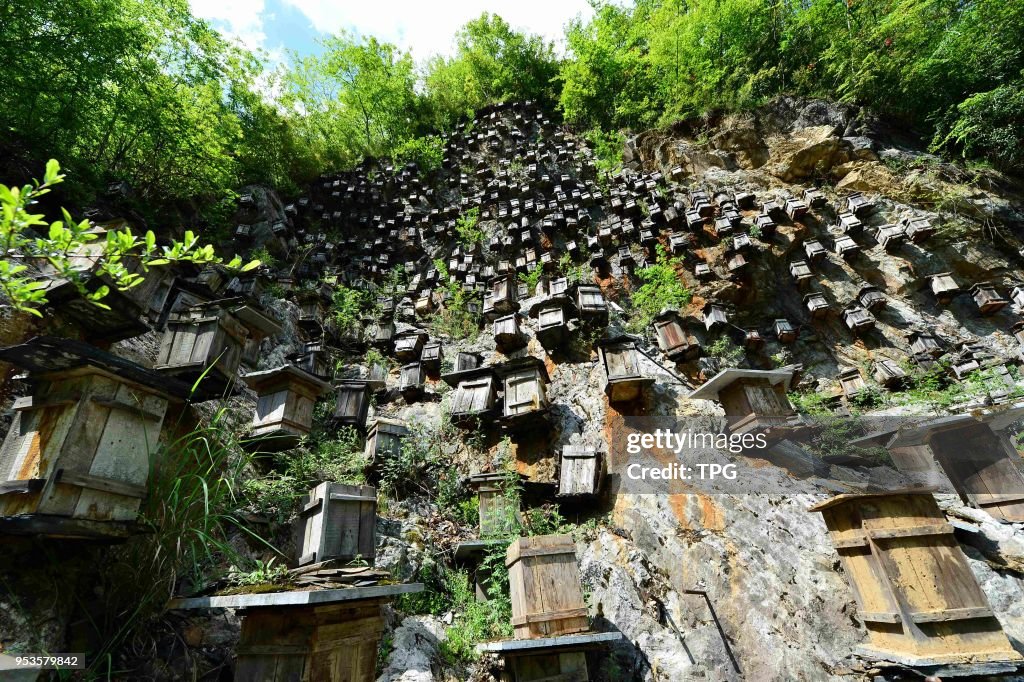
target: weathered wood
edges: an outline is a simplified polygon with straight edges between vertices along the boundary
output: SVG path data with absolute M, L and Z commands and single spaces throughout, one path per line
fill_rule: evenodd
M 392 460 L 400 455 L 403 440 L 409 433 L 408 427 L 404 421 L 389 419 L 378 417 L 370 425 L 366 441 L 365 454 L 367 461 L 367 469 L 374 471 L 379 469 L 382 462 Z
M 247 328 L 232 314 L 214 304 L 203 304 L 189 309 L 169 320 L 163 337 L 154 369 L 176 379 L 197 385 L 197 393 L 207 398 L 221 397 L 233 386 L 241 359 L 242 349 L 249 335 Z
M 479 537 L 484 539 L 507 536 L 514 528 L 520 510 L 515 506 L 517 497 L 506 495 L 508 488 L 505 484 L 508 474 L 502 473 L 480 473 L 468 477 L 467 485 L 474 490 L 478 498 Z
M 527 335 L 521 329 L 519 323 L 519 319 L 517 314 L 512 314 L 507 316 L 496 318 L 493 323 L 493 335 L 496 346 L 502 353 L 510 353 L 526 346 L 528 339 Z
M 630 401 L 639 398 L 647 386 L 654 383 L 654 378 L 644 376 L 640 369 L 640 355 L 634 338 L 627 336 L 619 336 L 608 339 L 603 339 L 598 342 L 598 351 L 601 364 L 605 372 L 606 379 L 605 390 L 610 402 Z
M 674 361 L 683 361 L 695 359 L 701 352 L 701 347 L 697 338 L 686 327 L 681 317 L 674 310 L 664 310 L 656 317 L 653 323 L 659 347 L 668 358 Z
M 497 400 L 498 380 L 491 367 L 466 370 L 443 376 L 445 382 L 455 386 L 450 405 L 450 420 L 456 425 L 468 428 L 475 426 L 480 419 L 488 420 L 493 418 Z
M 497 368 L 503 380 L 504 397 L 503 414 L 501 420 L 502 426 L 508 429 L 524 428 L 535 424 L 547 414 L 550 404 L 546 394 L 546 386 L 549 380 L 548 373 L 543 361 L 533 357 L 526 357 L 510 361 Z
M 333 419 L 338 426 L 351 426 L 361 431 L 365 428 L 369 407 L 370 391 L 366 381 L 340 381 L 336 388 L 336 404 Z
M 509 548 L 506 559 L 509 575 L 515 639 L 527 639 L 572 634 L 589 630 L 586 606 L 583 599 L 575 553 L 575 546 L 570 536 L 552 535 L 517 539 Z
M 558 497 L 594 497 L 599 495 L 604 481 L 605 471 L 605 461 L 603 455 L 593 447 L 566 445 L 562 447 Z
M 285 366 L 277 369 L 248 374 L 242 379 L 257 395 L 257 403 L 253 421 L 252 437 L 260 441 L 260 448 L 287 449 L 295 446 L 301 438 L 309 434 L 312 427 L 314 405 L 319 397 L 330 391 L 330 384 L 304 371 L 292 366 Z
M 793 372 L 789 370 L 761 370 L 725 369 L 689 395 L 691 399 L 715 400 L 723 405 L 731 433 L 743 433 L 768 429 L 789 424 L 796 413 L 786 394 L 792 380 Z
M 361 557 L 372 565 L 374 561 L 376 542 L 376 489 L 371 486 L 358 486 L 324 482 L 310 491 L 296 521 L 300 539 L 298 563 L 302 565 L 334 559 L 345 562 Z
M 16 401 L 14 420 L 0 449 L 0 483 L 45 480 L 43 486 L 7 487 L 7 493 L 0 496 L 0 515 L 37 514 L 101 521 L 134 521 L 147 485 L 152 456 L 156 452 L 169 397 L 157 388 L 135 383 L 91 364 L 68 369 L 33 374 L 34 388 L 32 397 Z
M 810 508 L 822 513 L 841 560 L 870 639 L 862 650 L 872 657 L 921 665 L 985 661 L 1017 661 L 1022 659 L 1007 640 L 934 498 L 928 493 L 898 491 L 886 494 L 866 495 L 841 495 Z M 847 540 L 860 535 L 864 543 L 852 543 Z

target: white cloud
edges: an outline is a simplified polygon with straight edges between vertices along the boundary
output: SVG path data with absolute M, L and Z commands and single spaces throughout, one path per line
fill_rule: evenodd
M 458 28 L 485 11 L 500 15 L 514 28 L 542 35 L 549 40 L 558 41 L 562 38 L 564 25 L 578 14 L 588 17 L 593 12 L 585 0 L 491 0 L 487 2 L 475 2 L 471 0 L 447 0 L 443 2 L 431 2 L 427 0 L 284 0 L 307 16 L 315 29 L 324 33 L 333 33 L 343 29 L 354 30 L 363 35 L 371 35 L 410 51 L 418 62 L 436 54 L 450 55 L 453 51 L 453 37 Z
M 266 36 L 264 22 L 265 0 L 189 0 L 192 13 L 196 16 L 208 20 L 227 37 L 238 41 L 248 49 L 253 50 L 265 48 Z

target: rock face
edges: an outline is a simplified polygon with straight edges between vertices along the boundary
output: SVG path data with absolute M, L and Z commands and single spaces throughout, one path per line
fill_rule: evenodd
M 853 655 L 866 638 L 852 590 L 820 515 L 807 509 L 827 496 L 910 479 L 868 460 L 833 462 L 794 447 L 769 460 L 721 450 L 704 453 L 710 462 L 736 465 L 741 488 L 677 486 L 662 494 L 638 492 L 613 471 L 604 496 L 585 504 L 554 498 L 563 446 L 582 445 L 608 450 L 613 465 L 623 463 L 614 445 L 631 417 L 720 420 L 722 406 L 686 396 L 721 367 L 771 369 L 798 364 L 802 374 L 793 389 L 824 396 L 841 410 L 857 410 L 857 404 L 840 400 L 839 370 L 853 367 L 881 395 L 870 370 L 881 359 L 912 370 L 915 360 L 905 334 L 912 329 L 931 331 L 943 341 L 944 362 L 953 362 L 963 343 L 992 370 L 1017 361 L 1021 346 L 1009 331 L 1019 312 L 1011 307 L 986 317 L 967 294 L 940 305 L 929 289 L 929 276 L 948 271 L 962 284 L 995 281 L 1004 295 L 1020 273 L 1024 210 L 1008 179 L 985 174 L 974 178 L 919 151 L 899 147 L 883 125 L 855 107 L 785 98 L 755 112 L 647 131 L 630 140 L 627 171 L 598 179 L 587 145 L 530 107 L 504 106 L 480 112 L 471 133 L 463 129 L 447 141 L 445 166 L 431 175 L 368 164 L 349 173 L 322 178 L 288 207 L 271 191 L 250 187 L 238 222 L 250 225 L 250 247 L 265 247 L 280 260 L 278 275 L 296 291 L 272 290 L 260 302 L 282 322 L 282 331 L 262 344 L 258 369 L 278 367 L 310 340 L 297 300 L 318 289 L 323 278 L 371 292 L 379 303 L 357 323 L 367 329 L 393 315 L 397 333 L 421 327 L 443 346 L 445 373 L 458 352 L 478 353 L 487 367 L 530 356 L 544 361 L 550 407 L 545 427 L 507 431 L 485 422 L 460 431 L 449 423 L 453 389 L 431 375 L 418 395 L 402 390 L 400 369 L 392 362 L 369 415 L 404 420 L 417 447 L 430 446 L 449 482 L 493 468 L 508 456 L 524 481 L 525 506 L 558 505 L 565 531 L 572 533 L 593 630 L 622 632 L 623 641 L 590 660 L 592 680 L 830 680 L 897 679 L 908 673 Z M 538 338 L 538 320 L 525 314 L 544 297 L 538 289 L 520 295 L 522 347 L 502 353 L 486 324 L 480 334 L 452 334 L 446 306 L 455 307 L 449 286 L 477 296 L 485 290 L 483 273 L 508 264 L 516 284 L 537 281 L 536 270 L 599 287 L 609 304 L 608 325 L 574 322 L 565 345 L 547 351 Z M 412 475 L 381 501 L 375 564 L 402 581 L 431 580 L 438 565 L 453 566 L 456 545 L 479 535 L 471 513 L 442 504 L 428 483 Z M 979 583 L 1013 645 L 1024 649 L 1024 527 L 1000 522 L 956 497 L 939 496 Z M 471 665 L 453 663 L 449 647 L 466 614 L 452 610 L 439 616 L 395 614 L 380 655 L 379 682 L 489 681 L 503 674 L 501 661 L 489 657 Z M 679 313 L 703 348 L 704 358 L 674 363 L 662 353 L 651 328 L 637 328 L 637 270 L 659 259 L 657 244 L 681 255 L 675 271 L 690 294 Z M 167 631 L 186 641 L 188 656 L 162 652 L 151 676 L 170 680 L 178 669 L 202 674 L 228 663 L 238 619 L 229 613 L 224 619 L 187 618 Z M 0 594 L 0 644 L 60 649 L 73 615 Z M 639 372 L 655 382 L 635 404 L 610 404 L 594 340 L 635 332 Z M 339 380 L 365 376 L 370 346 L 354 329 L 321 328 Z M 863 231 L 852 235 L 861 253 L 848 260 L 836 252 L 838 214 L 853 191 L 864 192 L 875 207 L 862 213 Z M 775 209 L 775 234 L 752 229 L 763 204 L 800 198 L 808 188 L 822 192 L 824 203 L 795 218 Z M 873 312 L 873 331 L 856 335 L 839 315 L 869 285 L 884 293 L 886 308 Z M 874 232 L 910 218 L 927 220 L 938 231 L 932 238 L 885 248 Z M 811 285 L 798 287 L 790 268 L 815 241 L 827 252 L 813 263 Z M 115 351 L 145 364 L 154 354 L 154 334 L 120 344 Z M 455 223 L 470 207 L 478 208 L 482 240 L 468 244 Z M 701 314 L 709 301 L 728 308 L 729 323 L 708 331 Z M 745 191 L 756 195 L 753 207 L 736 207 L 738 228 L 715 223 Z M 712 214 L 689 226 L 682 215 L 698 206 L 703 191 Z M 804 297 L 813 290 L 830 308 L 825 316 L 813 318 Z M 784 342 L 772 326 L 780 317 L 793 323 L 797 339 Z M 437 269 L 439 260 L 448 272 L 416 290 L 409 280 Z M 406 305 L 426 292 L 438 313 L 420 314 Z M 921 404 L 893 399 L 887 413 L 922 412 Z M 245 423 L 253 396 L 243 394 L 231 403 Z M 968 397 L 974 405 L 1000 399 L 989 387 Z M 549 265 L 526 266 L 526 251 L 550 255 Z M 394 265 L 407 272 L 399 289 L 386 289 Z M 19 570 L 18 589 L 40 591 L 37 581 Z M 729 268 L 739 250 L 747 260 L 745 271 Z M 967 396 L 940 408 L 968 409 Z M 708 265 L 709 276 L 697 278 L 696 264 Z M 757 332 L 763 343 L 748 345 L 749 332 Z M 1019 390 L 1013 374 L 1005 390 Z M 30 562 L 23 547 L 16 563 Z M 76 569 L 94 559 L 76 557 Z

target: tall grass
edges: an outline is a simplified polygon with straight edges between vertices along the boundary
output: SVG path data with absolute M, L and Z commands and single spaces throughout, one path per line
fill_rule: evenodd
M 90 655 L 89 677 L 110 677 L 116 674 L 115 653 L 122 652 L 129 658 L 152 658 L 156 641 L 150 630 L 176 591 L 191 592 L 219 577 L 217 566 L 238 562 L 238 551 L 228 542 L 229 530 L 236 528 L 270 546 L 246 529 L 234 513 L 237 507 L 236 484 L 248 462 L 247 456 L 235 443 L 230 429 L 224 428 L 225 410 L 221 409 L 205 425 L 199 424 L 183 435 L 171 435 L 150 458 L 152 465 L 147 496 L 140 511 L 140 520 L 147 532 L 114 549 L 109 556 L 109 564 L 102 573 L 103 607 L 99 612 L 93 609 L 95 636 L 101 647 Z

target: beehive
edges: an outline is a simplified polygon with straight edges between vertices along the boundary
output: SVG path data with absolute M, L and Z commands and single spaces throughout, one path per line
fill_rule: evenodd
M 566 340 L 570 329 L 569 321 L 575 311 L 572 303 L 567 297 L 559 295 L 535 304 L 530 311 L 531 317 L 536 318 L 536 336 L 546 350 L 550 350 L 556 348 Z
M 508 362 L 498 368 L 503 380 L 504 393 L 502 423 L 507 428 L 519 428 L 535 424 L 546 415 L 550 406 L 546 393 L 546 386 L 549 380 L 544 361 L 529 356 Z
M 294 366 L 287 365 L 276 369 L 247 374 L 243 380 L 258 396 L 253 422 L 252 438 L 260 441 L 261 448 L 287 449 L 296 446 L 300 439 L 311 432 L 313 417 L 313 411 L 317 398 L 331 390 L 330 384 Z
M 495 319 L 493 323 L 493 335 L 496 346 L 502 353 L 510 353 L 520 349 L 526 346 L 528 340 L 527 336 L 520 327 L 517 313 Z
M 417 361 L 403 365 L 401 369 L 399 390 L 405 400 L 410 403 L 415 401 L 422 397 L 425 390 L 424 383 L 426 378 L 424 369 L 421 362 Z
M 368 384 L 364 381 L 354 381 L 346 380 L 338 382 L 336 389 L 336 404 L 333 416 L 335 423 L 339 426 L 350 426 L 362 431 L 365 427 L 369 408 L 370 396 L 370 390 Z
M 509 474 L 500 473 L 478 473 L 467 478 L 467 485 L 477 494 L 478 504 L 479 536 L 483 539 L 506 536 L 513 530 L 519 511 L 515 505 L 517 500 L 516 496 L 507 494 L 511 487 L 508 483 Z
M 454 372 L 443 376 L 443 380 L 454 388 L 449 414 L 452 422 L 462 427 L 473 427 L 478 419 L 493 419 L 497 400 L 498 380 L 495 376 L 492 368 L 487 367 Z
M 804 295 L 804 300 L 805 306 L 809 312 L 812 319 L 820 319 L 827 316 L 830 308 L 827 300 L 823 294 L 819 292 L 815 292 Z
M 875 319 L 868 310 L 856 303 L 846 306 L 842 312 L 842 318 L 847 327 L 856 334 L 860 335 L 872 330 L 875 326 Z
M 580 315 L 584 320 L 591 321 L 602 326 L 607 325 L 608 321 L 608 309 L 606 301 L 599 287 L 595 286 L 583 285 L 576 288 L 576 305 Z
M 682 361 L 694 359 L 700 355 L 701 347 L 695 336 L 688 331 L 677 312 L 670 310 L 660 312 L 653 323 L 659 347 L 668 358 L 675 361 Z
M 510 592 L 513 616 L 512 621 L 516 639 L 529 639 L 573 634 L 589 630 L 587 611 L 583 598 L 575 553 L 575 546 L 570 535 L 550 535 L 516 539 L 507 551 L 506 564 L 509 570 Z
M 797 339 L 798 331 L 789 320 L 782 318 L 774 320 L 773 327 L 777 339 L 782 343 L 792 343 Z
M 600 340 L 598 344 L 598 350 L 601 364 L 604 369 L 606 378 L 605 390 L 610 402 L 630 401 L 640 398 L 645 388 L 654 382 L 653 378 L 645 377 L 640 368 L 640 353 L 634 338 L 627 336 L 619 336 L 613 338 Z
M 789 401 L 786 393 L 792 381 L 793 372 L 789 370 L 763 370 L 725 369 L 690 394 L 689 399 L 715 400 L 724 407 L 731 432 L 740 433 L 790 424 L 796 413 Z
M 197 393 L 205 397 L 220 397 L 231 388 L 235 380 L 248 332 L 244 325 L 226 310 L 204 305 L 192 308 L 185 314 L 176 316 L 169 321 L 163 337 L 154 369 L 176 379 L 192 384 L 198 383 Z
M 856 599 L 859 617 L 868 631 L 868 643 L 859 650 L 863 656 L 914 665 L 929 665 L 1021 660 L 1021 656 L 1013 649 L 992 612 L 949 526 L 931 494 L 916 492 L 895 492 L 886 494 L 840 495 L 810 508 L 822 514 Z
M 943 304 L 947 304 L 962 291 L 951 273 L 940 273 L 930 277 L 930 284 L 931 290 L 939 303 Z
M 995 286 L 989 282 L 982 282 L 973 285 L 970 290 L 972 296 L 982 315 L 991 315 L 997 313 L 1010 303 L 1009 301 L 1000 294 Z
M 594 447 L 575 445 L 565 445 L 562 449 L 559 476 L 559 486 L 557 495 L 561 497 L 593 497 L 599 494 L 604 481 L 605 471 L 605 462 L 601 452 Z
M 358 557 L 373 565 L 375 557 L 376 539 L 376 489 L 370 486 L 347 485 L 333 482 L 323 482 L 310 491 L 296 521 L 301 534 L 299 566 L 328 560 L 351 561 Z
M 21 345 L 0 350 L 0 358 L 31 370 L 33 395 L 17 399 L 13 404 L 14 420 L 0 449 L 0 516 L 30 514 L 44 517 L 93 521 L 134 521 L 147 489 L 149 472 L 154 462 L 164 418 L 170 400 L 181 400 L 188 395 L 188 386 L 164 378 L 133 363 L 92 348 L 80 342 L 40 337 Z
M 1005 423 L 1018 419 L 1024 411 L 1018 407 L 995 413 L 942 417 L 904 429 L 887 446 L 898 466 L 903 470 L 901 458 L 909 455 L 914 460 L 922 448 L 928 451 L 965 502 L 986 511 L 995 518 L 1008 523 L 1024 522 L 1024 478 L 1018 465 L 1019 455 L 1009 438 L 993 429 L 990 421 L 997 418 Z
M 840 371 L 838 378 L 844 394 L 848 398 L 854 396 L 867 387 L 860 372 L 856 367 L 853 367 Z
M 873 286 L 865 286 L 860 289 L 857 296 L 858 302 L 869 311 L 876 312 L 885 308 L 887 303 L 887 299 L 883 293 Z
M 365 454 L 367 461 L 367 468 L 373 470 L 378 469 L 382 462 L 395 459 L 401 454 L 402 440 L 408 435 L 409 431 L 405 421 L 377 417 L 370 425 L 366 439 Z

